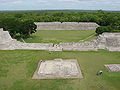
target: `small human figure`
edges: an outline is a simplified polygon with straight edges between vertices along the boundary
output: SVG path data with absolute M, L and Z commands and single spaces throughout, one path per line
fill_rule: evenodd
M 53 46 L 54 48 L 54 43 Z
M 101 70 L 100 70 L 96 73 L 96 75 L 100 75 L 104 72 Z
M 40 60 L 40 62 L 43 62 L 43 60 Z

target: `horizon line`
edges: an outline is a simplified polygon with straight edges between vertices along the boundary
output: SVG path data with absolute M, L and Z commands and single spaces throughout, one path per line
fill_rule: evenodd
M 110 10 L 98 9 L 91 10 L 83 9 L 32 9 L 34 10 L 30 9 L 32 10 L 27 9 L 25 10 L 26 9 L 16 10 L 12 9 L 14 10 L 9 9 L 11 10 L 0 10 L 1 11 L 96 11 L 100 10 L 105 11 L 120 11 L 120 10 Z

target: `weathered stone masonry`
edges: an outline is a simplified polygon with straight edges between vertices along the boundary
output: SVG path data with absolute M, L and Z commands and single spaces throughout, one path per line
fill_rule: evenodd
M 37 30 L 96 30 L 97 27 L 99 27 L 99 25 L 95 23 L 91 22 L 83 22 L 85 23 L 81 22 L 77 23 L 79 22 L 62 22 L 64 23 L 58 22 L 37 22 L 35 23 L 37 26 Z
M 17 39 L 12 39 L 8 31 L 3 31 L 3 29 L 0 29 L 0 50 L 14 50 L 19 49 L 34 50 L 42 50 L 57 51 L 96 51 L 100 49 L 103 49 L 111 51 L 120 51 L 120 33 L 103 33 L 103 34 L 98 36 L 97 39 L 87 42 L 70 43 L 61 43 L 57 45 L 55 45 L 52 43 L 25 43 L 15 40 Z

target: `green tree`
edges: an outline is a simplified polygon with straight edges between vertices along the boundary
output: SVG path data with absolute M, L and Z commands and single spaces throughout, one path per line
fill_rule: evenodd
M 120 21 L 116 21 L 118 22 L 115 22 L 112 26 L 115 30 L 119 30 L 120 32 Z
M 4 27 L 2 25 L 2 20 L 0 18 L 0 28 Z
M 15 18 L 5 18 L 3 19 L 2 20 L 2 25 L 1 23 L 2 28 L 6 31 L 9 31 L 10 34 L 14 39 L 16 35 L 19 31 L 19 29 L 20 21 Z
M 5 18 L 1 20 L 0 21 L 0 25 L 2 29 L 3 27 L 4 31 L 9 31 L 10 35 L 14 38 L 19 35 L 21 36 L 19 37 L 26 38 L 30 37 L 31 34 L 36 32 L 36 28 L 37 28 L 36 24 L 31 20 L 27 20 L 21 21 L 20 19 L 14 18 Z
M 103 33 L 104 32 L 112 32 L 114 30 L 110 27 L 112 26 L 100 26 L 102 27 L 98 27 L 96 30 L 96 32 L 98 35 Z
M 19 13 L 14 15 L 16 16 L 14 17 L 18 18 L 22 18 L 23 16 L 24 15 Z
M 27 21 L 22 21 L 20 27 L 19 31 L 20 35 L 22 38 L 26 38 L 30 37 L 31 34 L 36 32 L 37 25 L 36 27 L 36 25 L 33 21 L 29 20 L 25 20 Z

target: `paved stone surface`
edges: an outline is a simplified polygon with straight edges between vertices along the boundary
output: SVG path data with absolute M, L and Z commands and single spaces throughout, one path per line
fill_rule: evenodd
M 56 60 L 43 61 L 41 62 L 40 60 L 38 67 L 33 76 L 33 79 L 47 79 L 62 78 L 83 78 L 82 74 L 80 70 L 80 68 L 77 62 L 78 61 L 73 59 L 71 60 L 66 60 L 58 59 L 54 59 Z
M 120 72 L 120 64 L 106 64 L 105 67 L 111 72 Z

